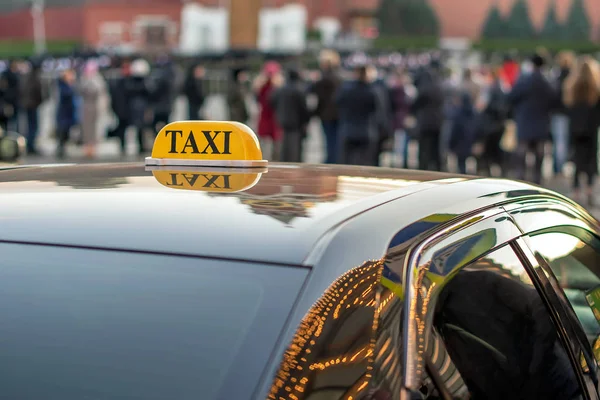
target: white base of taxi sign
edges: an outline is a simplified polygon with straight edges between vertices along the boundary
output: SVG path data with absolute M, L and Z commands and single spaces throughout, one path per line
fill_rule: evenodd
M 268 160 L 197 160 L 175 159 L 163 159 L 150 157 L 146 157 L 145 162 L 146 166 L 184 166 L 207 167 L 239 168 L 264 168 L 268 166 Z
M 146 158 L 146 166 L 195 166 L 235 168 L 265 168 L 268 164 L 267 160 L 262 160 L 262 153 L 258 139 L 252 130 L 247 126 L 241 123 L 224 121 L 180 121 L 167 124 L 157 135 L 153 147 L 151 157 Z

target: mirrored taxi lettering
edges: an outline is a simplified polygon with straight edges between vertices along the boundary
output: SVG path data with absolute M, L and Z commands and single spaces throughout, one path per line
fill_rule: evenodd
M 217 175 L 194 173 L 170 173 L 171 182 L 167 182 L 167 186 L 184 186 L 186 181 L 190 188 L 205 188 L 226 189 L 230 189 L 230 175 Z
M 230 149 L 230 141 L 231 131 L 211 131 L 209 130 L 201 131 L 201 135 L 190 130 L 188 134 L 184 136 L 184 131 L 180 130 L 166 130 L 165 135 L 171 139 L 169 153 L 174 154 L 187 154 L 189 149 L 191 154 L 231 154 Z M 181 149 L 181 143 L 184 143 Z M 204 146 L 201 151 L 202 146 Z

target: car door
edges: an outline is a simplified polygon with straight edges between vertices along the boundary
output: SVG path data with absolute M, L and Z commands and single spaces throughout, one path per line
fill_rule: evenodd
M 593 300 L 600 297 L 600 241 L 597 224 L 582 210 L 569 204 L 555 201 L 539 201 L 532 204 L 515 204 L 508 208 L 510 213 L 524 233 L 523 244 L 541 266 L 536 272 L 539 278 L 548 281 L 548 295 L 555 308 L 565 322 L 565 327 L 569 332 L 571 346 L 578 355 L 582 369 L 585 373 L 588 386 L 598 389 L 598 363 L 600 359 L 600 303 Z
M 501 209 L 494 209 L 460 222 L 428 239 L 413 249 L 405 273 L 406 290 L 405 339 L 404 380 L 406 390 L 404 399 L 418 391 L 427 376 L 432 376 L 439 391 L 429 398 L 456 398 L 443 376 L 446 371 L 434 365 L 432 358 L 432 345 L 441 344 L 450 356 L 448 363 L 459 372 L 460 378 L 468 388 L 470 398 L 545 398 L 568 399 L 590 398 L 577 360 L 570 350 L 561 322 L 545 295 L 542 285 L 518 242 L 521 233 L 509 215 Z

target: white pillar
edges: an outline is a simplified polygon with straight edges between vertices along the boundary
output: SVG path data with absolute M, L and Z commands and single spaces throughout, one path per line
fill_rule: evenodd
M 40 54 L 46 51 L 45 25 L 44 16 L 44 0 L 33 0 L 31 12 L 33 20 L 33 29 L 35 50 L 36 54 Z

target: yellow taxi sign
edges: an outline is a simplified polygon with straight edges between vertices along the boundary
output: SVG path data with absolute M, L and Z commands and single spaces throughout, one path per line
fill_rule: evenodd
M 262 153 L 258 139 L 252 130 L 247 126 L 241 123 L 225 121 L 179 121 L 168 124 L 160 130 L 156 137 L 153 147 L 151 157 L 146 157 L 146 165 L 153 166 L 191 166 L 243 168 L 267 167 L 267 161 L 262 159 Z
M 158 167 L 147 167 L 146 169 L 151 171 L 155 179 L 162 185 L 172 189 L 213 192 L 218 193 L 233 193 L 248 190 L 257 184 L 263 173 L 268 170 L 264 168 L 239 169 L 223 168 L 203 168 L 189 167 L 178 170 L 172 168 Z

